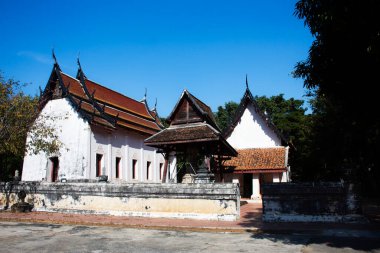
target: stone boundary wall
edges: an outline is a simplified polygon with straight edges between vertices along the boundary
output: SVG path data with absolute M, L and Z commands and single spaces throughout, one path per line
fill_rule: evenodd
M 360 215 L 361 211 L 359 200 L 352 184 L 348 184 L 329 182 L 324 183 L 284 183 L 262 184 L 263 220 L 270 222 L 359 222 L 365 222 L 365 219 Z
M 152 183 L 148 184 L 138 183 L 60 183 L 34 182 L 18 182 L 6 183 L 0 182 L 0 207 L 4 209 L 9 208 L 18 201 L 17 193 L 21 190 L 25 190 L 27 194 L 25 201 L 34 205 L 34 211 L 101 214 L 123 216 L 159 217 L 176 218 L 185 218 L 234 221 L 240 219 L 240 192 L 237 184 L 228 183 L 182 184 L 170 184 Z

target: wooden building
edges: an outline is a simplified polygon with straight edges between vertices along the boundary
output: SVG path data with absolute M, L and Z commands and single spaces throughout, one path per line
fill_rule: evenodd
M 228 156 L 236 156 L 236 152 L 232 146 L 226 141 L 216 123 L 211 108 L 186 90 L 184 90 L 179 100 L 168 118 L 170 125 L 169 127 L 154 135 L 145 140 L 146 145 L 161 149 L 167 155 L 168 165 L 168 180 L 175 182 L 185 182 L 187 183 L 201 181 L 202 173 L 207 174 L 204 167 L 207 167 L 207 171 L 210 172 L 210 157 L 219 155 Z M 206 161 L 202 172 L 201 167 L 206 157 Z

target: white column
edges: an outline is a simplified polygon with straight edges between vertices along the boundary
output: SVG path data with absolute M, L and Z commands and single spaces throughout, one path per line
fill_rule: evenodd
M 140 170 L 138 179 L 140 182 L 145 181 L 145 177 L 144 168 L 145 167 L 144 160 L 144 154 L 143 145 L 143 141 L 141 141 L 140 156 Z
M 168 178 L 167 182 L 177 182 L 176 177 L 176 172 L 175 174 L 176 166 L 176 157 L 175 152 L 171 152 L 169 156 L 168 167 L 167 180 Z M 172 177 L 175 176 L 174 178 Z M 173 179 L 175 180 L 170 180 Z
M 107 160 L 108 158 L 107 163 L 107 167 L 109 168 L 106 168 L 107 174 L 105 175 L 108 175 L 108 180 L 111 180 L 113 178 L 112 173 L 113 169 L 112 171 L 112 146 L 110 142 L 111 139 L 109 137 L 109 142 L 107 146 Z
M 288 172 L 283 172 L 281 173 L 280 174 L 281 178 L 281 182 L 288 182 L 287 173 Z
M 91 150 L 92 141 L 91 143 L 92 132 L 90 126 L 84 130 L 87 132 L 87 156 L 86 160 L 87 164 L 86 178 L 89 179 L 93 178 L 92 177 L 92 166 L 91 168 L 92 160 L 92 155 Z
M 274 173 L 273 176 L 273 183 L 279 183 L 280 181 L 279 173 Z
M 172 178 L 174 183 L 177 183 L 177 173 L 176 168 L 177 170 L 176 166 L 177 160 L 176 161 L 176 156 L 174 153 L 173 161 L 173 165 L 171 175 Z
M 122 162 L 123 171 L 122 176 L 123 179 L 127 181 L 130 180 L 129 174 L 130 176 L 129 169 L 130 164 L 129 153 L 129 149 L 128 138 L 129 137 L 125 136 L 124 157 L 124 158 Z
M 158 173 L 159 169 L 159 165 L 157 161 L 156 149 L 155 148 L 153 152 L 152 171 L 152 181 L 154 182 L 158 182 L 159 180 L 159 175 L 158 177 L 159 171 Z
M 260 199 L 261 197 L 260 193 L 260 189 L 259 174 L 253 174 L 252 177 L 252 194 L 251 199 Z

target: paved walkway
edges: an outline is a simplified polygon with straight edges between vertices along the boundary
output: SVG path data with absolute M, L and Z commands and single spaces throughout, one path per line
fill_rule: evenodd
M 145 228 L 150 229 L 173 230 L 202 231 L 229 232 L 263 232 L 286 233 L 292 232 L 313 233 L 320 233 L 327 230 L 344 231 L 366 231 L 380 235 L 380 223 L 358 224 L 320 223 L 263 223 L 261 220 L 262 211 L 261 204 L 257 203 L 249 203 L 241 206 L 241 218 L 237 221 L 215 221 L 184 219 L 156 218 L 132 217 L 109 216 L 103 215 L 81 214 L 56 213 L 48 212 L 12 213 L 9 211 L 4 211 L 0 212 L 0 221 L 27 222 L 31 222 L 55 224 L 110 226 L 133 228 Z

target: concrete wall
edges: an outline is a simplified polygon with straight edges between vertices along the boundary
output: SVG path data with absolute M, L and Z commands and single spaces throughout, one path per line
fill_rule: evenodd
M 247 107 L 238 123 L 231 134 L 226 139 L 233 147 L 237 149 L 252 148 L 265 148 L 270 147 L 281 146 L 281 141 L 272 129 L 268 127 L 262 118 L 257 113 L 251 104 L 247 106 Z
M 283 221 L 316 222 L 353 222 L 363 219 L 359 215 L 361 210 L 358 198 L 352 185 L 337 183 L 288 183 L 274 184 L 262 184 L 263 215 L 263 221 Z
M 0 206 L 4 207 L 7 203 L 7 196 L 9 201 L 9 207 L 17 201 L 16 193 L 23 188 L 27 193 L 26 201 L 34 205 L 34 210 L 38 211 L 105 214 L 111 215 L 126 216 L 161 217 L 202 219 L 215 220 L 237 220 L 240 216 L 240 195 L 239 190 L 236 184 L 147 184 L 140 183 L 136 184 L 86 183 L 71 183 L 22 182 L 11 187 L 6 187 L 4 183 L 0 183 Z

